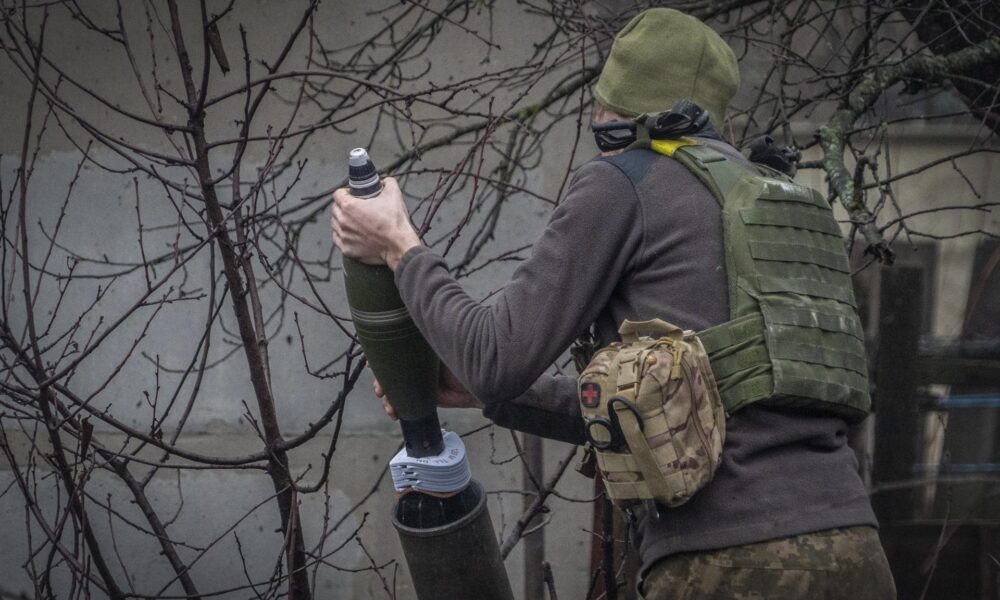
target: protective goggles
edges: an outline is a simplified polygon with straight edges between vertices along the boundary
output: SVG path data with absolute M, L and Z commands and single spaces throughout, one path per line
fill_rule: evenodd
M 611 121 L 603 123 L 591 125 L 591 129 L 594 134 L 596 144 L 601 152 L 607 152 L 620 149 L 625 148 L 631 144 L 636 140 L 636 122 L 632 121 Z
M 601 152 L 606 152 L 625 148 L 635 142 L 637 127 L 642 126 L 648 130 L 650 139 L 676 139 L 682 136 L 698 133 L 707 125 L 710 114 L 688 100 L 681 100 L 670 110 L 658 113 L 641 115 L 634 121 L 612 121 L 591 126 L 597 145 Z

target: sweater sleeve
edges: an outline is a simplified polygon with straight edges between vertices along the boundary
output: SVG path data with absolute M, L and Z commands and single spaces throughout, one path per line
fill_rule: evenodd
M 578 400 L 576 379 L 569 376 L 557 376 L 543 375 L 523 394 L 506 402 L 497 402 L 486 406 L 483 410 L 484 416 L 500 426 L 547 438 L 581 446 L 585 441 L 584 425 Z
M 521 397 L 546 369 L 600 313 L 641 248 L 641 209 L 631 182 L 612 164 L 595 160 L 580 169 L 527 260 L 521 264 L 490 306 L 474 301 L 450 274 L 445 260 L 424 247 L 413 248 L 404 255 L 395 272 L 396 284 L 413 320 L 437 354 L 467 388 L 488 407 Z

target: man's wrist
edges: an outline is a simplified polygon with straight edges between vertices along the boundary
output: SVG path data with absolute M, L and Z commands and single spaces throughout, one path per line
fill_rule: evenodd
M 411 228 L 407 228 L 401 235 L 393 240 L 394 243 L 387 253 L 385 260 L 388 267 L 394 271 L 404 255 L 411 249 L 421 245 L 421 241 L 415 231 Z

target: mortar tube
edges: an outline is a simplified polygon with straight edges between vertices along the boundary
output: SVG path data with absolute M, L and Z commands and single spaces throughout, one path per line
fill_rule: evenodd
M 514 598 L 487 506 L 487 497 L 481 485 L 474 480 L 458 494 L 449 498 L 438 498 L 416 492 L 405 493 L 395 507 L 392 520 L 399 537 L 417 596 L 419 600 L 435 600 L 443 598 L 489 600 L 510 600 Z M 406 511 L 407 504 L 424 504 L 419 511 Z M 438 515 L 446 516 L 447 522 L 435 524 Z M 460 516 L 447 518 L 449 512 Z M 458 509 L 449 511 L 449 506 Z

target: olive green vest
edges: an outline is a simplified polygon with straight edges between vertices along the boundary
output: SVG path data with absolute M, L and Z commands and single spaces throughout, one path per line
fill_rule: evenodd
M 710 360 L 727 414 L 752 403 L 815 410 L 840 416 L 852 422 L 861 421 L 871 410 L 863 330 L 857 313 L 843 237 L 829 204 L 819 192 L 795 183 L 779 172 L 757 165 L 759 172 L 754 174 L 716 150 L 686 138 L 678 140 L 652 140 L 649 147 L 686 165 L 711 191 L 722 209 L 731 320 L 698 333 Z

